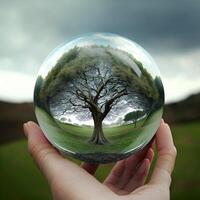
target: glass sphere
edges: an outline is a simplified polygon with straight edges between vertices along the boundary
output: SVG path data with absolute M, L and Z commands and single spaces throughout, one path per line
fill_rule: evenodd
M 104 163 L 113 162 L 127 157 L 141 149 L 149 143 L 158 128 L 163 111 L 164 99 L 164 91 L 159 71 L 150 55 L 140 46 L 134 42 L 118 35 L 107 33 L 91 33 L 76 38 L 58 47 L 49 55 L 41 66 L 35 86 L 34 97 L 35 111 L 38 122 L 49 142 L 63 153 L 84 161 L 92 163 Z

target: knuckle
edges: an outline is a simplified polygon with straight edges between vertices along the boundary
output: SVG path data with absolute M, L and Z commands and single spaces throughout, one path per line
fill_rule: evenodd
M 168 151 L 169 152 L 165 154 L 173 159 L 176 157 L 176 151 L 175 153 L 174 149 L 173 148 L 172 150 Z
M 47 150 L 48 150 L 47 145 L 43 143 L 44 144 L 30 144 L 28 148 L 29 152 L 32 157 L 36 159 L 39 158 L 46 156 L 44 155 L 48 153 Z
M 174 146 L 168 151 L 168 155 L 173 158 L 175 159 L 177 155 L 177 151 L 175 146 Z
M 175 159 L 177 155 L 177 151 L 175 146 L 173 146 L 173 147 L 169 149 L 162 152 L 160 152 L 161 157 L 162 156 L 166 156 L 170 158 Z

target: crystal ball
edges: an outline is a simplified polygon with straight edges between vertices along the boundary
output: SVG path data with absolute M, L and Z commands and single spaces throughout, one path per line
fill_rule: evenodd
M 34 97 L 35 112 L 39 124 L 49 142 L 62 153 L 83 161 L 93 163 L 108 163 L 123 159 L 135 153 L 146 146 L 150 142 L 159 126 L 163 111 L 164 101 L 164 90 L 159 71 L 151 56 L 140 46 L 136 43 L 128 39 L 115 34 L 105 33 L 90 33 L 72 39 L 61 45 L 51 52 L 44 62 L 41 67 L 35 84 Z

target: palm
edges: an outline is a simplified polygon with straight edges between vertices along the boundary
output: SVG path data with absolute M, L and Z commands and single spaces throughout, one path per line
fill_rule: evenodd
M 103 183 L 103 184 L 116 194 L 119 195 L 126 195 L 128 194 L 137 188 L 143 185 L 145 181 L 145 179 L 148 173 L 151 161 L 152 161 L 154 154 L 150 144 L 146 148 L 132 156 L 126 159 L 117 162 L 112 169 L 110 173 L 107 177 Z M 91 174 L 94 174 L 98 166 L 94 164 L 82 163 L 81 167 Z
M 111 172 L 104 182 L 104 184 L 117 194 L 122 195 L 128 194 L 137 188 L 144 184 L 146 175 L 148 174 L 148 169 L 149 171 L 150 164 L 153 158 L 153 151 L 151 147 L 149 148 L 145 148 L 145 149 L 130 157 L 124 160 L 118 162 L 113 168 Z
M 169 199 L 169 188 L 171 181 L 170 175 L 173 169 L 176 153 L 171 135 L 170 129 L 162 123 L 156 135 L 156 145 L 158 153 L 158 159 L 149 183 L 144 185 L 146 177 L 148 174 L 153 155 L 152 143 L 142 150 L 128 158 L 117 162 L 112 169 L 102 185 L 93 175 L 98 167 L 96 164 L 83 163 L 80 168 L 74 163 L 62 157 L 48 142 L 37 125 L 31 122 L 25 126 L 25 133 L 28 138 L 28 144 L 30 152 L 44 174 L 51 187 L 54 199 L 58 200 L 71 199 L 81 200 L 88 199 L 110 199 L 108 200 L 117 199 L 131 199 L 140 200 L 151 199 L 155 200 L 160 199 L 166 200 Z

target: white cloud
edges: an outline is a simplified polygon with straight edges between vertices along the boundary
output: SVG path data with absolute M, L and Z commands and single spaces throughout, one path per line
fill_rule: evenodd
M 164 77 L 163 80 L 164 85 L 165 89 L 165 92 L 166 102 L 174 102 L 185 98 L 191 94 L 196 93 L 200 91 L 200 79 L 196 79 L 190 80 L 187 79 L 183 76 L 180 76 L 171 78 Z
M 162 74 L 166 92 L 166 101 L 176 101 L 192 93 L 200 90 L 200 84 L 199 80 L 200 70 L 200 48 L 188 51 L 188 49 L 199 47 L 198 38 L 200 29 L 197 28 L 200 3 L 191 3 L 185 2 L 184 6 L 171 9 L 171 3 L 162 4 L 164 2 L 157 1 L 146 6 L 143 1 L 136 4 L 134 2 L 125 4 L 123 2 L 114 4 L 113 1 L 83 1 L 66 1 L 62 0 L 60 3 L 54 2 L 41 1 L 39 5 L 36 1 L 1 1 L 0 12 L 1 35 L 0 40 L 1 47 L 0 52 L 0 99 L 15 101 L 24 101 L 32 99 L 34 76 L 39 69 L 40 65 L 50 50 L 66 39 L 72 36 L 86 32 L 105 31 L 116 33 L 129 37 L 144 45 L 145 48 L 160 51 L 153 55 L 153 57 L 158 65 Z M 152 10 L 161 10 L 161 12 L 152 12 Z M 188 52 L 179 52 L 187 49 Z M 125 50 L 130 47 L 124 46 Z M 139 14 L 144 12 L 144 16 Z M 166 28 L 162 28 L 164 23 Z M 142 58 L 139 53 L 138 58 Z M 181 25 L 184 20 L 184 26 Z M 166 52 L 170 50 L 170 54 Z
M 199 67 L 200 59 L 200 49 L 184 53 L 177 53 L 176 55 L 172 54 L 166 54 L 154 55 L 156 61 L 160 69 L 162 74 L 165 91 L 166 102 L 172 102 L 180 100 L 184 98 L 193 93 L 200 92 L 200 77 L 199 79 L 200 71 L 200 65 Z M 0 99 L 8 101 L 18 101 L 16 102 L 25 101 L 32 101 L 35 79 L 36 77 L 34 76 L 35 72 L 30 76 L 30 72 L 22 73 L 10 70 L 0 70 Z M 8 64 L 8 66 L 14 63 L 10 63 L 8 59 L 0 61 Z
M 200 49 L 190 50 L 192 51 L 182 52 L 178 52 L 175 54 L 166 53 L 164 54 L 159 54 L 155 55 L 155 59 L 161 71 L 162 76 L 165 89 L 165 92 L 166 102 L 172 102 L 180 100 L 188 96 L 193 93 L 199 92 L 200 90 L 200 77 L 199 79 L 200 73 Z
M 35 77 L 30 75 L 25 74 L 12 71 L 0 71 L 0 99 L 3 100 L 8 101 L 15 102 L 32 101 L 33 97 L 33 93 L 35 81 Z

